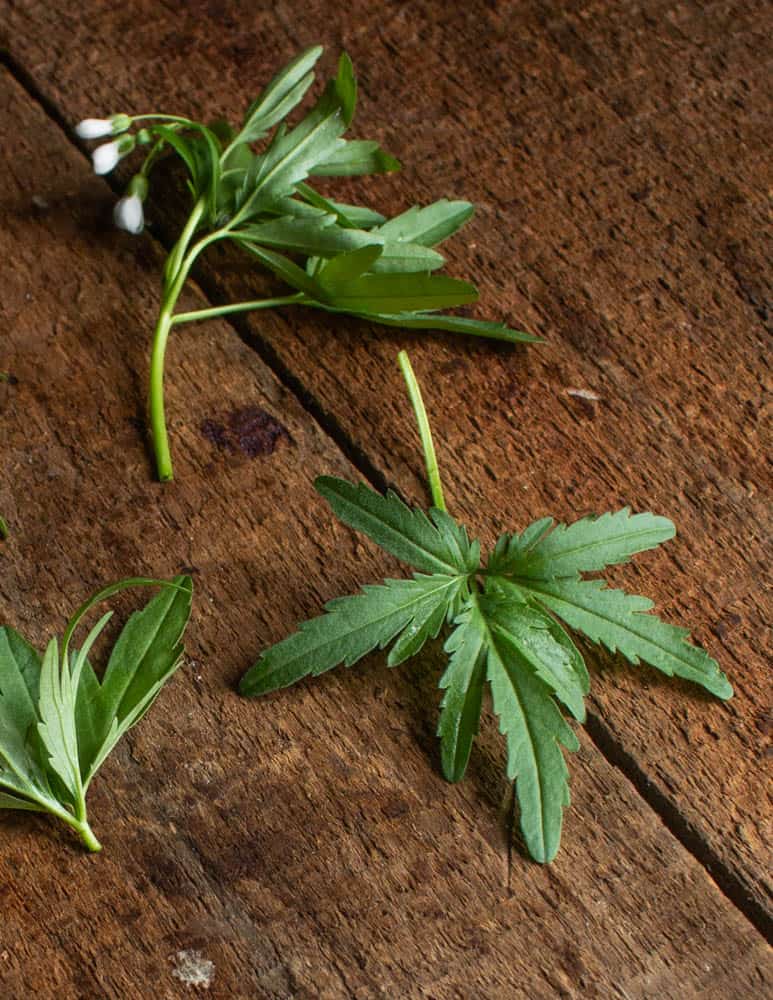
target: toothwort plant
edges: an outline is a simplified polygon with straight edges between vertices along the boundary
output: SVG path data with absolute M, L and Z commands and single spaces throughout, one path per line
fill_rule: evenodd
M 330 201 L 307 183 L 309 177 L 352 176 L 399 170 L 399 163 L 374 141 L 343 139 L 354 113 L 357 88 L 350 59 L 342 54 L 336 74 L 312 108 L 293 128 L 284 120 L 302 100 L 314 79 L 313 67 L 323 51 L 319 46 L 306 50 L 276 75 L 249 108 L 238 132 L 222 121 L 209 125 L 171 114 L 115 115 L 106 119 L 85 119 L 75 130 L 82 139 L 110 138 L 92 152 L 95 172 L 105 175 L 139 146 L 149 150 L 114 212 L 115 224 L 132 233 L 142 232 L 150 171 L 163 151 L 172 150 L 184 163 L 194 206 L 165 264 L 161 306 L 154 334 L 150 370 L 150 419 L 159 479 L 172 479 L 172 465 L 166 427 L 163 387 L 165 351 L 172 327 L 228 314 L 293 304 L 352 315 L 390 326 L 451 331 L 515 342 L 537 339 L 501 324 L 439 313 L 442 309 L 473 303 L 478 297 L 474 285 L 435 273 L 445 262 L 434 247 L 458 230 L 472 216 L 473 206 L 465 201 L 440 200 L 428 206 L 412 208 L 389 220 L 372 209 Z M 174 311 L 195 260 L 213 243 L 224 240 L 234 242 L 290 287 L 290 292 L 273 297 L 226 304 L 189 312 Z M 258 151 L 253 145 L 267 139 Z

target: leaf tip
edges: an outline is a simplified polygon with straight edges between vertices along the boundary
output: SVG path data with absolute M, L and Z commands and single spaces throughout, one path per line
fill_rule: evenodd
M 253 697 L 260 693 L 260 685 L 257 676 L 259 662 L 248 669 L 241 678 L 238 685 L 238 693 L 244 697 Z

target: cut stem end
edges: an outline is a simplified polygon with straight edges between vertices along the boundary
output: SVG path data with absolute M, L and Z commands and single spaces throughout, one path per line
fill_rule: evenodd
M 99 853 L 102 849 L 102 845 L 96 837 L 87 821 L 84 821 L 77 826 L 77 829 L 82 841 L 90 853 Z
M 417 423 L 425 459 L 426 469 L 433 506 L 445 512 L 446 508 L 437 460 L 429 422 L 418 382 L 413 371 L 407 352 L 402 350 L 398 355 L 398 362 L 402 371 Z

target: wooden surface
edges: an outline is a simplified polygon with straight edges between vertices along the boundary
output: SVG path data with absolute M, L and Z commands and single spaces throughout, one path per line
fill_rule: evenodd
M 0 824 L 0 994 L 4 997 L 718 997 L 762 996 L 770 988 L 769 703 L 764 590 L 770 553 L 769 425 L 765 423 L 770 171 L 763 128 L 769 109 L 771 19 L 763 3 L 363 4 L 257 5 L 229 3 L 73 5 L 0 2 L 0 42 L 8 54 L 0 85 L 0 315 L 6 340 L 0 363 L 16 380 L 0 386 L 4 443 L 0 506 L 14 533 L 0 552 L 0 616 L 41 644 L 88 591 L 117 576 L 195 568 L 196 610 L 188 644 L 191 663 L 106 767 L 89 800 L 104 855 L 88 859 L 49 821 L 7 815 Z M 258 652 L 330 597 L 400 568 L 335 524 L 310 484 L 323 471 L 391 483 L 416 502 L 426 500 L 414 430 L 394 358 L 406 346 L 426 390 L 451 506 L 484 540 L 548 512 L 566 518 L 626 503 L 672 516 L 681 533 L 667 548 L 623 568 L 615 579 L 653 597 L 668 620 L 686 621 L 731 677 L 737 697 L 723 706 L 688 687 L 592 653 L 592 716 L 571 763 L 573 799 L 558 860 L 548 868 L 530 864 L 508 832 L 511 808 L 496 723 L 489 717 L 464 784 L 450 787 L 440 778 L 434 735 L 439 655 L 391 672 L 381 657 L 259 702 L 238 699 L 233 684 Z M 507 319 L 547 338 L 544 346 L 517 349 L 389 330 L 292 311 L 189 328 L 172 341 L 168 387 L 178 481 L 166 488 L 152 482 L 143 434 L 146 358 L 162 256 L 183 207 L 150 202 L 151 232 L 138 241 L 110 229 L 112 196 L 67 131 L 84 115 L 153 109 L 234 118 L 280 62 L 315 40 L 351 52 L 362 84 L 358 134 L 377 137 L 406 164 L 402 175 L 344 185 L 346 191 L 390 212 L 443 195 L 476 201 L 478 215 L 451 247 L 451 272 L 478 278 L 483 299 L 475 314 Z M 252 275 L 215 255 L 198 270 L 201 294 L 214 303 L 256 289 Z M 248 420 L 265 412 L 252 455 L 221 450 L 201 431 L 204 421 Z M 195 960 L 214 963 L 209 989 L 184 982 Z

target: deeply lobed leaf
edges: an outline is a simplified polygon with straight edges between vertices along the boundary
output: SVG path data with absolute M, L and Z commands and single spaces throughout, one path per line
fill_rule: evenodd
M 545 683 L 578 721 L 585 722 L 584 696 L 589 692 L 589 678 L 581 655 L 567 635 L 550 616 L 539 609 L 513 599 L 509 592 L 496 591 L 496 581 L 489 578 L 487 582 L 487 594 L 481 601 L 489 629 L 513 650 L 515 655 Z
M 498 627 L 496 618 L 489 619 L 492 607 L 473 598 L 469 606 L 470 622 L 479 631 L 485 652 L 486 676 L 491 687 L 494 710 L 500 721 L 500 731 L 506 736 L 508 747 L 508 777 L 516 782 L 516 792 L 520 808 L 520 824 L 528 850 L 535 860 L 545 863 L 553 859 L 559 847 L 564 808 L 569 805 L 568 772 L 561 747 L 574 751 L 579 745 L 576 736 L 563 718 L 553 699 L 551 690 L 533 670 L 532 660 L 522 655 L 521 647 Z
M 438 685 L 445 693 L 442 699 L 437 734 L 441 742 L 441 760 L 444 774 L 448 781 L 457 782 L 464 776 L 474 739 L 478 731 L 486 673 L 486 649 L 484 631 L 480 625 L 477 608 L 469 601 L 459 613 L 444 648 L 449 657 L 448 665 Z
M 570 525 L 558 524 L 551 532 L 552 519 L 548 518 L 536 522 L 519 536 L 503 536 L 489 564 L 489 568 L 496 573 L 541 580 L 575 577 L 581 572 L 591 572 L 601 570 L 610 565 L 627 562 L 632 555 L 655 547 L 673 537 L 675 533 L 674 525 L 669 519 L 648 513 L 632 515 L 628 507 L 613 513 L 606 513 L 599 517 L 590 516 L 577 521 Z
M 395 665 L 407 656 L 417 652 L 427 639 L 435 637 L 449 614 L 453 614 L 466 583 L 466 577 L 436 574 L 432 576 L 416 576 L 410 580 L 388 580 L 382 585 L 367 585 L 359 595 L 336 599 L 326 605 L 327 614 L 302 623 L 297 632 L 265 651 L 254 666 L 244 675 L 240 684 L 240 692 L 251 697 L 291 685 L 306 676 L 316 676 L 340 664 L 350 666 L 376 648 L 382 649 L 401 634 L 402 644 L 395 647 L 397 651 L 390 659 L 390 665 Z
M 354 530 L 361 531 L 397 558 L 423 572 L 451 575 L 468 574 L 477 571 L 480 551 L 478 543 L 470 543 L 465 529 L 444 512 L 432 508 L 429 516 L 422 511 L 410 508 L 394 493 L 389 491 L 383 496 L 363 484 L 354 484 L 332 477 L 320 477 L 315 482 L 315 489 L 327 500 L 337 517 Z
M 604 581 L 571 579 L 535 580 L 519 579 L 515 581 L 544 606 L 556 614 L 572 628 L 581 632 L 593 641 L 602 643 L 612 652 L 620 652 L 635 665 L 642 660 L 669 676 L 679 676 L 699 684 L 718 697 L 727 700 L 733 693 L 730 683 L 715 661 L 703 650 L 689 643 L 689 630 L 667 624 L 654 615 L 646 613 L 654 606 L 648 598 L 626 594 L 622 590 L 607 589 Z

